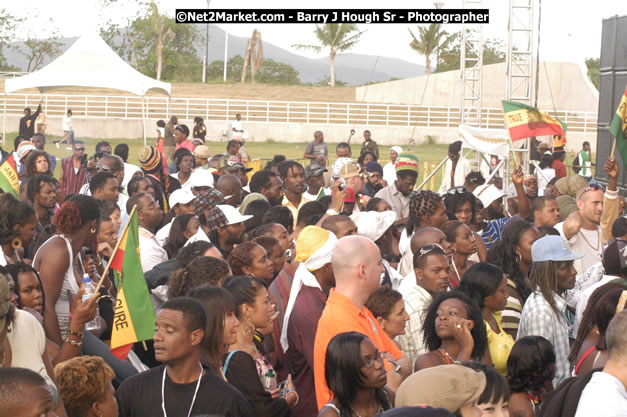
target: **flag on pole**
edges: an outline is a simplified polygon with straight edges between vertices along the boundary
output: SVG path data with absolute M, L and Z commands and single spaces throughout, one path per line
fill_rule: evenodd
M 506 127 L 508 128 L 510 135 L 512 141 L 528 138 L 533 136 L 554 135 L 565 136 L 566 128 L 566 124 L 551 116 L 533 107 L 517 102 L 503 100 L 502 102 Z
M 622 97 L 610 126 L 610 132 L 615 138 L 616 147 L 619 151 L 624 162 L 627 162 L 627 86 Z
M 19 183 L 17 169 L 13 154 L 12 152 L 6 160 L 0 164 L 0 187 L 5 193 L 9 193 L 18 198 L 19 190 Z
M 133 210 L 130 217 L 117 249 L 110 261 L 110 268 L 116 271 L 118 294 L 116 302 L 111 340 L 111 350 L 114 355 L 123 360 L 125 359 L 132 346 L 136 342 L 147 340 L 153 338 L 156 317 L 147 286 L 144 277 L 140 261 L 138 223 L 137 212 Z

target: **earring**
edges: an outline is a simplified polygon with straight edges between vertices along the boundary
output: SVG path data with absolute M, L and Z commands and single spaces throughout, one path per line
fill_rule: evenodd
M 244 328 L 244 332 L 246 336 L 250 336 L 254 334 L 255 330 L 255 326 L 253 325 L 251 320 L 250 319 L 250 315 L 247 319 L 247 324 L 248 326 L 245 330 Z
M 13 249 L 17 249 L 21 247 L 22 247 L 22 242 L 20 238 L 18 236 L 11 241 L 11 244 Z
M 90 230 L 91 234 L 95 234 L 97 230 L 96 229 L 92 227 Z
M 518 264 L 522 263 L 521 262 L 521 258 L 522 260 L 521 254 L 518 252 L 516 252 L 516 259 Z

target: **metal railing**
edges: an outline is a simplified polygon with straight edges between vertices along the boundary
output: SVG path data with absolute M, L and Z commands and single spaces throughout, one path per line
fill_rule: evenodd
M 147 117 L 155 119 L 167 119 L 174 114 L 181 120 L 191 120 L 198 115 L 206 120 L 217 120 L 222 121 L 234 119 L 235 113 L 240 113 L 244 122 L 333 124 L 402 127 L 420 126 L 425 127 L 456 128 L 460 121 L 458 107 L 404 105 L 400 104 L 309 102 L 248 100 L 201 98 L 172 98 L 151 96 L 145 98 L 144 104 Z M 143 118 L 142 98 L 135 96 L 62 95 L 43 95 L 47 116 L 61 116 L 70 108 L 73 113 L 73 117 L 131 119 Z M 597 112 L 567 111 L 546 111 L 568 125 L 568 132 L 582 132 L 591 133 L 596 131 Z M 9 115 L 22 115 L 24 107 L 36 107 L 42 96 L 35 94 L 11 94 L 0 97 L 1 111 Z M 482 127 L 495 128 L 503 128 L 503 112 L 501 108 L 483 108 L 482 113 Z

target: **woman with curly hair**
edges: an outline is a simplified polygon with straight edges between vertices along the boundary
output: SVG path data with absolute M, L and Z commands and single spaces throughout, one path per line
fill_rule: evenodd
M 528 336 L 520 338 L 514 345 L 507 362 L 507 378 L 511 395 L 509 401 L 509 412 L 511 416 L 522 417 L 535 417 L 546 394 L 552 390 L 551 382 L 555 373 L 555 353 L 551 344 L 548 340 L 540 336 Z
M 85 417 L 89 416 L 108 417 L 118 417 L 118 407 L 115 395 L 115 390 L 111 382 L 115 376 L 114 371 L 98 356 L 81 356 L 61 363 L 55 367 L 55 374 L 60 395 L 68 417 Z
M 383 359 L 385 352 L 379 352 L 371 340 L 365 335 L 355 332 L 345 332 L 337 335 L 332 338 L 327 347 L 325 363 L 325 378 L 330 389 L 333 393 L 333 399 L 320 410 L 318 417 L 336 417 L 375 416 L 393 407 L 390 395 L 386 390 L 387 376 Z
M 468 269 L 476 263 L 468 258 L 477 252 L 477 240 L 474 232 L 465 224 L 457 220 L 447 221 L 442 230 L 446 236 L 448 242 L 450 242 L 453 250 L 453 254 L 451 258 L 451 267 L 450 284 L 452 288 L 456 288 L 460 283 L 462 278 Z
M 195 167 L 195 158 L 189 150 L 185 148 L 180 148 L 175 151 L 173 156 L 174 164 L 176 168 L 176 173 L 169 175 L 178 180 L 180 184 L 182 189 L 187 190 L 191 190 L 191 183 L 189 180 L 193 171 Z
M 253 242 L 263 247 L 266 251 L 271 262 L 272 262 L 274 275 L 273 278 L 276 278 L 283 268 L 285 263 L 287 260 L 287 255 L 286 250 L 283 249 L 283 246 L 279 240 L 271 236 L 261 236 L 254 239 L 253 238 Z
M 483 361 L 488 362 L 488 344 L 486 330 L 481 311 L 477 305 L 463 293 L 455 290 L 448 292 L 443 292 L 436 295 L 426 312 L 423 330 L 425 344 L 429 352 L 421 355 L 415 360 L 414 371 L 445 364 L 459 363 L 470 360 Z
M 360 155 L 357 161 L 357 162 L 364 171 L 365 169 L 367 164 L 372 161 L 377 162 L 378 159 L 374 153 L 369 151 L 366 151 Z
M 486 261 L 501 268 L 508 277 L 506 289 L 508 293 L 508 302 L 502 313 L 502 326 L 504 331 L 516 338 L 523 305 L 531 293 L 531 285 L 528 276 L 532 261 L 531 252 L 532 244 L 541 237 L 540 233 L 534 225 L 525 221 L 517 221 L 506 227 L 503 232 L 501 240 L 495 243 L 490 249 Z
M 221 286 L 223 281 L 227 276 L 231 275 L 229 266 L 224 260 L 209 256 L 198 256 L 185 266 L 179 269 L 173 270 L 167 282 L 168 290 L 168 300 L 176 297 L 185 296 L 190 289 L 206 286 Z
M 256 243 L 252 242 L 244 242 L 233 249 L 229 256 L 228 261 L 234 276 L 243 275 L 247 275 L 256 277 L 262 279 L 268 287 L 274 278 L 274 273 L 273 264 L 266 251 L 263 247 Z
M 24 249 L 30 245 L 34 237 L 36 228 L 38 223 L 38 219 L 32 206 L 24 202 L 17 199 L 7 192 L 0 196 L 0 265 L 5 265 L 22 261 L 24 256 Z
M 54 173 L 52 169 L 52 164 L 49 156 L 46 151 L 34 150 L 29 153 L 29 154 L 27 159 L 25 163 L 24 175 L 25 179 L 29 179 L 35 176 L 40 174 L 44 174 L 53 177 Z
M 188 239 L 196 234 L 200 226 L 200 223 L 197 216 L 193 214 L 182 214 L 175 217 L 172 223 L 169 234 L 163 247 L 166 251 L 169 259 L 175 258 L 178 253 L 186 243 Z
M 574 368 L 573 375 L 583 374 L 594 368 L 604 367 L 608 359 L 607 344 L 605 335 L 610 322 L 615 315 L 624 309 L 627 298 L 627 286 L 619 283 L 608 283 L 596 289 L 590 297 L 582 318 L 577 334 L 577 338 L 572 346 L 568 359 Z
M 476 212 L 476 201 L 478 200 L 472 193 L 467 191 L 465 186 L 451 188 L 444 197 L 444 201 L 447 215 L 450 220 L 456 220 L 460 221 L 468 226 L 472 229 L 472 225 L 475 220 Z M 487 249 L 479 233 L 474 232 L 477 245 L 477 254 L 472 256 L 474 261 L 485 262 L 487 255 Z

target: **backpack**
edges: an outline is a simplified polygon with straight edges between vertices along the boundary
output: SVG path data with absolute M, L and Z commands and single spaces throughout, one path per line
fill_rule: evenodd
M 582 167 L 579 164 L 579 153 L 578 153 L 573 160 L 572 164 L 571 165 L 572 169 L 575 174 L 579 174 L 579 171 L 580 173 Z

